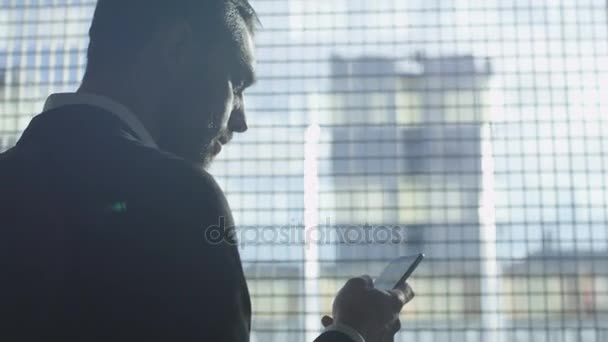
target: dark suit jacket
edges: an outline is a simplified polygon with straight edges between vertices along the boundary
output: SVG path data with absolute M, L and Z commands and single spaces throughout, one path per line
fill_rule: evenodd
M 144 146 L 133 131 L 113 114 L 92 106 L 74 105 L 47 111 L 34 118 L 15 147 L 0 156 L 0 283 L 0 341 L 245 341 L 249 339 L 251 312 L 249 293 L 236 247 L 227 243 L 213 244 L 204 239 L 206 226 L 217 225 L 222 216 L 227 227 L 233 226 L 231 212 L 221 190 L 211 176 L 183 160 L 152 147 Z M 318 338 L 318 342 L 351 341 L 346 335 L 329 331 Z

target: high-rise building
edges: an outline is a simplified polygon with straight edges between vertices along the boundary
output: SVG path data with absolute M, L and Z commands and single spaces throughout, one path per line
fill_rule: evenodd
M 322 127 L 329 132 L 326 143 L 331 146 L 331 165 L 322 177 L 323 191 L 328 196 L 319 216 L 331 218 L 330 228 L 344 232 L 345 241 L 334 246 L 324 246 L 321 256 L 325 261 L 339 260 L 337 267 L 328 262 L 325 275 L 343 274 L 377 273 L 387 261 L 398 256 L 423 252 L 429 256 L 417 273 L 422 281 L 432 274 L 434 284 L 443 279 L 459 290 L 458 300 L 452 300 L 452 312 L 477 315 L 481 306 L 482 243 L 480 239 L 483 177 L 482 164 L 482 128 L 487 119 L 487 84 L 492 74 L 489 61 L 471 56 L 451 56 L 429 57 L 420 55 L 403 62 L 383 57 L 333 58 L 331 62 L 334 115 L 332 122 Z M 365 231 L 369 232 L 366 241 L 361 234 Z
M 542 249 L 505 268 L 502 279 L 504 292 L 509 295 L 505 296 L 503 309 L 509 321 L 505 334 L 507 340 L 516 340 L 517 330 L 530 329 L 536 320 L 544 320 L 548 326 L 560 327 L 569 326 L 575 323 L 581 325 L 581 331 L 593 329 L 595 322 L 605 321 L 608 316 L 608 273 L 604 270 L 608 269 L 607 251 L 567 251 L 543 240 Z M 560 333 L 559 329 L 548 333 L 552 340 L 559 339 Z M 605 330 L 597 332 L 597 340 L 604 340 L 607 335 Z M 582 332 L 575 340 L 586 341 L 585 337 L 581 338 Z
M 1 135 L 12 142 L 5 149 L 11 146 L 28 124 L 32 116 L 40 112 L 43 104 L 49 93 L 67 91 L 73 91 L 77 86 L 83 73 L 87 40 L 86 32 L 89 20 L 93 10 L 92 3 L 82 3 L 62 1 L 31 4 L 27 5 L 19 1 L 0 3 L 1 8 L 0 13 L 0 50 L 2 54 L 0 61 L 4 61 L 6 73 L 5 80 L 4 98 L 0 105 L 0 125 Z

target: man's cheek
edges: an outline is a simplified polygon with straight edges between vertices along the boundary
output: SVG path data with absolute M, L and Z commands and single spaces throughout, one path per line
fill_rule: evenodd
M 226 130 L 228 125 L 229 120 L 232 110 L 232 106 L 226 106 L 224 109 L 220 122 L 221 122 L 220 130 Z
M 213 124 L 216 129 L 215 135 L 218 135 L 219 133 L 227 128 L 228 123 L 232 110 L 232 105 L 233 97 L 229 95 L 226 101 L 218 102 L 217 108 L 212 115 L 213 119 Z
M 219 127 L 222 129 L 226 128 L 229 120 L 230 115 L 234 106 L 234 96 L 232 87 L 230 82 L 227 82 L 226 88 L 222 98 L 226 100 L 223 101 L 223 107 L 221 111 L 221 115 L 220 122 L 221 126 Z

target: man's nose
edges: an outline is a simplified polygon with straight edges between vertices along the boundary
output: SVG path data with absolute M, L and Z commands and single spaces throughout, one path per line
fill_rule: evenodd
M 228 129 L 233 132 L 243 133 L 248 129 L 245 112 L 244 105 L 242 99 L 236 104 L 233 110 L 229 119 L 228 125 Z

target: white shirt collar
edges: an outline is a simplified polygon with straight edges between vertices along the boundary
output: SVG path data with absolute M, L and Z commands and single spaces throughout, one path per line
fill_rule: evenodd
M 56 93 L 49 96 L 44 105 L 44 111 L 51 110 L 62 106 L 73 105 L 88 105 L 98 107 L 114 114 L 135 133 L 142 143 L 149 146 L 157 147 L 151 135 L 134 113 L 123 105 L 109 98 L 104 96 L 86 93 Z

